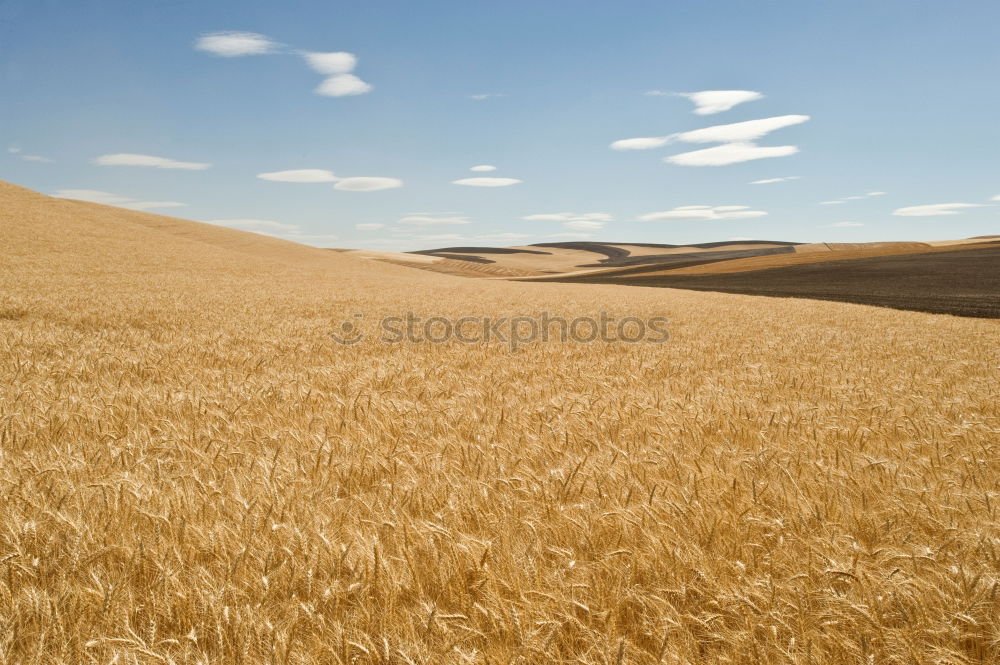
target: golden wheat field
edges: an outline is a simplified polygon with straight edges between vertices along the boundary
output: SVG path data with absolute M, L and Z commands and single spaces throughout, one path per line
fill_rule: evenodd
M 836 303 L 617 286 L 505 282 L 440 274 L 192 222 L 48 197 L 3 183 L 0 198 L 0 660 L 7 664 L 415 664 L 504 663 L 655 664 L 735 663 L 968 664 L 1000 661 L 1000 357 L 997 322 Z M 669 316 L 670 341 L 659 344 L 537 342 L 513 351 L 503 344 L 335 344 L 328 335 L 357 312 L 368 322 L 407 311 L 429 314 Z

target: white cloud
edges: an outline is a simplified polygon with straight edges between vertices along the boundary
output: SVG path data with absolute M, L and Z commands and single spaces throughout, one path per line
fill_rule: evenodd
M 35 155 L 22 155 L 21 159 L 25 161 L 43 163 L 51 163 L 54 161 L 51 159 L 43 156 Z
M 468 178 L 451 181 L 454 184 L 477 187 L 503 187 L 521 183 L 522 180 L 511 178 L 487 177 L 478 177 L 474 178 Z
M 643 137 L 618 140 L 610 144 L 611 148 L 618 151 L 633 150 L 644 150 L 658 148 L 664 146 L 671 140 L 671 136 L 665 136 L 661 137 Z
M 234 219 L 226 219 L 206 220 L 205 223 L 222 226 L 238 228 L 246 230 L 259 230 L 277 232 L 298 232 L 300 228 L 298 225 L 290 224 L 269 220 L 250 218 L 236 218 Z
M 56 197 L 90 202 L 113 206 L 139 210 L 179 207 L 183 207 L 187 204 L 173 201 L 141 201 L 115 194 L 98 190 L 80 189 L 63 189 L 56 192 Z
M 364 81 L 352 74 L 342 74 L 325 79 L 314 91 L 319 95 L 335 97 L 350 96 L 366 94 L 372 90 L 373 86 Z
M 649 213 L 638 218 L 642 221 L 702 220 L 741 219 L 745 219 L 766 216 L 768 212 L 757 210 L 753 210 L 746 206 L 685 206 L 677 207 L 671 210 Z
M 839 222 L 829 225 L 832 227 L 846 228 L 847 227 L 861 227 L 865 224 L 856 222 L 848 221 L 843 221 Z
M 17 147 L 7 147 L 7 152 L 11 154 L 16 154 L 22 151 L 21 150 L 21 149 Z
M 797 146 L 782 146 L 766 147 L 756 145 L 753 141 L 779 129 L 803 123 L 811 118 L 807 115 L 785 115 L 703 128 L 660 137 L 647 137 L 626 139 L 613 142 L 610 147 L 616 150 L 641 150 L 661 147 L 674 141 L 693 143 L 720 143 L 724 145 L 672 156 L 664 160 L 670 163 L 689 166 L 718 166 L 765 158 L 787 156 L 798 152 Z
M 470 171 L 477 172 L 490 172 L 495 171 L 497 167 L 492 165 L 478 165 L 470 168 Z
M 991 200 L 996 201 L 1000 201 L 1000 195 L 996 195 L 991 198 Z
M 742 236 L 738 236 L 736 237 L 731 237 L 727 239 L 730 241 L 745 241 L 754 240 L 754 238 L 750 237 Z
M 847 196 L 840 199 L 820 202 L 820 205 L 836 205 L 844 203 L 848 201 L 857 200 L 862 200 L 869 197 L 881 196 L 886 194 L 886 192 L 876 191 L 860 195 Z
M 986 204 L 952 203 L 943 203 L 941 204 L 933 204 L 904 207 L 896 209 L 892 214 L 896 216 L 933 216 L 956 215 L 962 211 L 971 208 L 983 207 Z
M 266 54 L 275 52 L 281 45 L 258 33 L 227 31 L 203 34 L 195 43 L 195 48 L 218 56 L 231 57 Z
M 425 215 L 412 215 L 404 217 L 399 220 L 399 224 L 414 225 L 430 225 L 469 224 L 470 220 L 464 216 L 455 216 L 449 217 Z
M 741 122 L 712 126 L 677 134 L 673 137 L 683 142 L 696 143 L 711 143 L 716 142 L 725 143 L 751 141 L 758 139 L 774 131 L 806 122 L 811 118 L 807 115 L 785 115 Z
M 305 59 L 309 67 L 321 74 L 332 76 L 343 74 L 347 74 L 353 71 L 357 64 L 357 58 L 354 54 L 347 52 L 302 52 L 301 54 Z
M 102 155 L 94 159 L 93 163 L 104 166 L 138 166 L 171 169 L 204 170 L 211 166 L 207 163 L 186 162 L 160 157 L 147 155 L 126 153 Z
M 705 91 L 678 94 L 691 100 L 696 106 L 694 113 L 700 115 L 708 115 L 726 111 L 739 104 L 760 99 L 764 97 L 761 93 L 747 90 L 709 90 Z
M 759 146 L 750 142 L 727 143 L 710 148 L 672 155 L 663 160 L 676 165 L 691 166 L 720 166 L 760 159 L 786 156 L 795 154 L 800 150 L 795 146 L 777 146 L 769 147 Z
M 331 172 L 327 170 L 317 169 L 297 169 L 257 174 L 257 178 L 270 181 L 283 182 L 306 183 L 314 183 L 337 182 L 339 179 Z
M 505 97 L 506 95 L 502 93 L 481 93 L 469 95 L 469 99 L 476 101 L 482 101 L 493 98 Z
M 361 223 L 355 225 L 355 229 L 360 230 L 366 231 L 373 230 L 378 230 L 384 228 L 385 225 L 380 223 Z
M 649 90 L 644 92 L 643 95 L 648 96 L 672 96 L 673 93 L 668 92 L 654 89 L 655 90 Z
M 770 184 L 800 179 L 800 176 L 789 176 L 787 177 L 778 177 L 759 180 L 748 183 L 754 185 Z
M 363 176 L 365 177 L 349 177 L 340 179 L 333 187 L 338 190 L 363 192 L 380 190 L 398 188 L 403 186 L 403 181 L 395 178 Z

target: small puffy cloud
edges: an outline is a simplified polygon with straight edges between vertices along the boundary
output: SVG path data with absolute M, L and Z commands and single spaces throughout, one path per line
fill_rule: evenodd
M 187 204 L 171 201 L 142 201 L 103 191 L 86 189 L 63 189 L 56 192 L 55 197 L 64 198 L 138 210 L 183 207 Z
M 282 46 L 265 36 L 257 33 L 247 32 L 224 31 L 204 34 L 196 41 L 195 48 L 221 57 L 232 57 L 267 54 L 276 52 Z
M 767 211 L 753 210 L 746 206 L 715 206 L 693 205 L 677 207 L 671 210 L 655 212 L 640 216 L 638 219 L 642 221 L 663 221 L 696 220 L 745 219 L 766 216 Z
M 355 225 L 355 230 L 369 231 L 382 229 L 386 225 L 379 223 L 360 223 Z
M 896 209 L 892 214 L 896 216 L 910 216 L 914 217 L 956 215 L 967 209 L 982 207 L 986 204 L 954 203 L 943 203 L 941 204 L 933 204 L 904 207 Z
M 865 196 L 872 197 L 886 195 L 886 192 L 880 191 L 874 191 L 872 192 L 868 192 Z
M 838 228 L 859 227 L 864 226 L 863 223 L 848 221 L 839 222 L 829 225 L 832 227 Z
M 155 156 L 127 153 L 118 153 L 98 156 L 92 163 L 103 166 L 136 166 L 169 169 L 204 170 L 210 167 L 209 163 L 186 162 Z
M 357 64 L 357 58 L 354 54 L 347 52 L 302 52 L 302 55 L 310 68 L 321 74 L 332 76 L 343 74 L 347 74 L 353 71 Z
M 710 90 L 690 93 L 677 93 L 681 96 L 690 99 L 695 105 L 694 113 L 700 115 L 708 115 L 726 111 L 739 104 L 760 99 L 765 96 L 759 92 L 744 90 Z
M 664 146 L 671 140 L 671 136 L 665 136 L 661 137 L 642 137 L 618 140 L 610 144 L 611 148 L 618 151 L 655 149 Z
M 269 220 L 250 218 L 236 218 L 234 219 L 226 219 L 206 220 L 205 223 L 248 230 L 274 232 L 296 233 L 301 228 L 297 225 Z
M 327 170 L 317 169 L 297 169 L 295 170 L 290 170 L 257 174 L 257 178 L 270 181 L 282 182 L 305 183 L 316 183 L 337 182 L 339 179 L 331 172 Z
M 722 166 L 759 159 L 781 157 L 795 154 L 800 150 L 795 146 L 759 146 L 750 142 L 735 142 L 700 150 L 677 154 L 663 159 L 669 163 L 686 166 Z
M 790 176 L 786 177 L 779 177 L 764 179 L 759 180 L 748 183 L 754 185 L 770 184 L 784 182 L 793 180 L 800 179 L 800 176 Z
M 474 178 L 468 178 L 452 181 L 453 184 L 476 187 L 503 187 L 518 184 L 523 180 L 512 178 L 488 177 L 476 177 Z
M 377 177 L 366 176 L 362 177 L 349 177 L 339 179 L 334 186 L 336 190 L 363 192 L 384 190 L 402 187 L 404 183 L 400 179 L 385 177 Z
M 448 217 L 444 216 L 422 215 L 409 215 L 398 220 L 400 224 L 425 226 L 428 225 L 443 225 L 470 224 L 469 218 L 464 216 L 454 216 Z
M 370 92 L 374 87 L 352 74 L 344 74 L 331 77 L 324 80 L 314 91 L 318 94 L 324 96 L 338 97 L 360 95 Z
M 1000 201 L 1000 195 L 996 195 L 991 198 L 992 201 Z
M 470 168 L 470 171 L 477 172 L 490 172 L 495 171 L 497 167 L 492 165 L 478 165 Z

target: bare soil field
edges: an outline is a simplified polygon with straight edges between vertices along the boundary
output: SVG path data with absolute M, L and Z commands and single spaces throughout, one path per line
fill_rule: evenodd
M 0 182 L 0 662 L 20 665 L 393 664 L 574 663 L 584 665 L 996 663 L 1000 656 L 1000 415 L 997 322 L 836 302 L 604 284 L 531 283 L 459 277 L 174 218 L 51 198 Z M 670 338 L 663 343 L 539 341 L 514 351 L 501 342 L 387 343 L 377 337 L 379 319 L 410 310 L 423 316 L 668 316 Z M 937 257 L 972 257 L 987 281 L 997 255 L 975 250 Z M 365 334 L 355 345 L 337 344 L 330 336 L 353 320 Z

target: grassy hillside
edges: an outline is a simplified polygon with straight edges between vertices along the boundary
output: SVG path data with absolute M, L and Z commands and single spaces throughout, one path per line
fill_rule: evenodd
M 0 183 L 0 663 L 585 663 L 988 663 L 1000 660 L 999 404 L 997 322 L 827 302 L 602 285 L 471 280 L 149 214 L 59 200 Z M 670 341 L 660 344 L 538 342 L 513 352 L 503 343 L 385 344 L 371 336 L 350 347 L 329 339 L 346 319 L 365 327 L 409 310 L 423 316 L 609 315 L 670 318 Z

